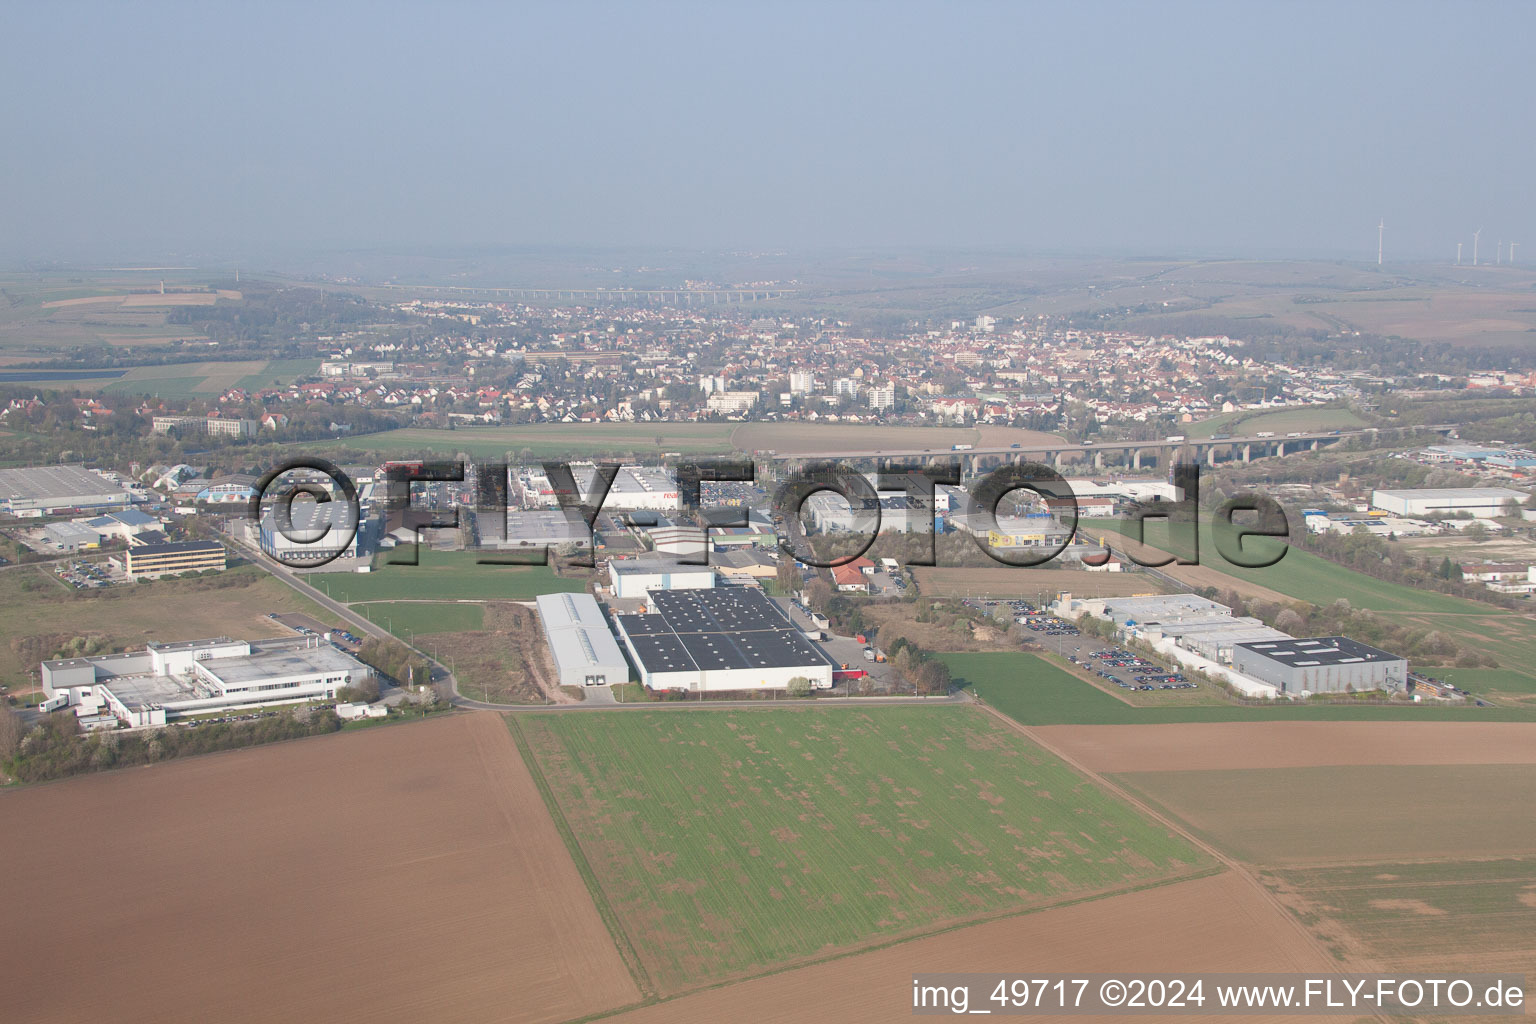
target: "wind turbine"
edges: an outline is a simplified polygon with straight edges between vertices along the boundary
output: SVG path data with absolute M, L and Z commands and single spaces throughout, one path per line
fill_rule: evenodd
M 1474 267 L 1478 265 L 1478 243 L 1480 235 L 1482 229 L 1480 228 L 1474 231 L 1474 241 L 1473 264 Z
M 1496 241 L 1496 265 L 1502 265 L 1503 248 L 1502 238 Z
M 1382 266 L 1383 256 L 1384 218 L 1379 222 L 1378 229 L 1378 266 Z
M 1458 241 L 1457 246 L 1456 265 L 1460 266 L 1462 262 L 1462 252 L 1464 243 Z

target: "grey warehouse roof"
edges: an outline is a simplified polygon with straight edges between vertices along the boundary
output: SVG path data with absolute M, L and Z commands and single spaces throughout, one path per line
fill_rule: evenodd
M 645 668 L 651 672 L 764 668 L 825 667 L 829 660 L 797 630 L 764 593 L 755 589 L 704 589 L 650 592 L 654 613 L 619 617 L 618 621 Z
M 1403 659 L 1399 656 L 1342 636 L 1247 643 L 1235 645 L 1291 667 L 1329 666 L 1354 663 L 1399 661 Z

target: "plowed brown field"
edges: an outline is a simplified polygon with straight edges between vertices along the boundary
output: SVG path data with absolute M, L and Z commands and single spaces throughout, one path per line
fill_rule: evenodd
M 0 935 L 0 962 L 7 964 L 6 1021 L 566 1020 L 633 1002 L 640 998 L 500 717 L 487 713 L 274 745 L 0 793 L 0 859 L 10 880 Z
M 837 1021 L 841 1024 L 869 1024 L 912 1020 L 911 981 L 914 972 L 1063 972 L 1248 971 L 1289 972 L 1337 970 L 1309 940 L 1299 926 L 1245 878 L 1231 871 L 1214 876 L 978 925 L 858 955 L 699 993 L 608 1018 L 624 1024 L 715 1024 L 722 1021 L 771 1022 Z M 1121 1020 L 1125 1018 L 1073 1017 L 1074 1021 Z
M 1093 770 L 1105 773 L 1156 771 L 1261 769 L 1319 766 L 1536 764 L 1536 723 L 1457 722 L 1268 722 L 1140 725 L 1049 726 L 1035 728 L 1041 739 Z

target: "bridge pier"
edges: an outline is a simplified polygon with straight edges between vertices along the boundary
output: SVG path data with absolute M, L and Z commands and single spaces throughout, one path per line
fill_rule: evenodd
M 1246 464 L 1251 462 L 1251 455 L 1252 447 L 1251 443 L 1243 444 L 1243 450 L 1242 461 Z

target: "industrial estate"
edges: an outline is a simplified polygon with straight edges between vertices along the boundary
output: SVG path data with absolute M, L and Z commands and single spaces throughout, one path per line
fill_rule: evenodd
M 9 136 L 0 235 L 0 866 L 0 1024 L 107 1021 L 879 1024 L 937 1014 L 1292 1020 L 1297 982 L 1475 983 L 1479 1006 L 1329 1003 L 1335 1020 L 1495 1020 L 1523 1011 L 1536 971 L 1536 272 L 1529 256 L 1530 102 L 1518 87 L 1536 11 L 1519 5 L 1244 9 L 1073 5 L 710 7 L 540 5 L 274 11 L 146 3 L 59 17 L 55 5 L 11 5 L 0 34 Z M 1105 1004 L 1067 1006 L 1074 978 Z M 1111 1006 L 1112 983 L 1145 988 Z

